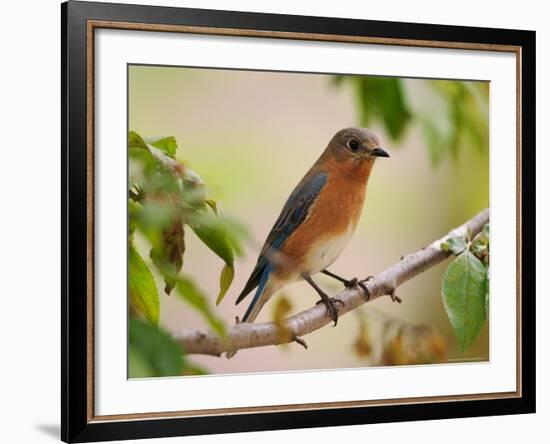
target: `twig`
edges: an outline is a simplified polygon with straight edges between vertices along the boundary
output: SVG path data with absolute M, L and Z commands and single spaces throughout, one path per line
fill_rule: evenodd
M 219 356 L 224 352 L 291 342 L 297 337 L 301 337 L 319 329 L 332 322 L 324 304 L 318 304 L 285 320 L 283 328 L 291 335 L 279 335 L 281 327 L 274 323 L 240 323 L 228 329 L 226 336 L 222 338 L 212 331 L 184 330 L 174 333 L 174 337 L 188 354 L 205 354 Z M 440 245 L 450 236 L 462 236 L 469 232 L 474 236 L 481 231 L 483 227 L 489 220 L 489 210 L 485 209 L 467 222 L 421 250 L 405 256 L 398 262 L 384 271 L 361 282 L 368 290 L 368 297 L 360 286 L 345 289 L 336 296 L 344 303 L 338 305 L 338 315 L 341 316 L 365 303 L 386 295 L 396 297 L 395 292 L 397 287 L 444 260 L 450 253 L 441 250 Z

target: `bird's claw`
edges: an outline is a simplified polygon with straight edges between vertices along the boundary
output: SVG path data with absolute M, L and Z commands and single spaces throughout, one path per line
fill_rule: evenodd
M 374 278 L 374 276 L 370 275 L 369 276 L 362 280 L 357 281 L 357 285 L 362 289 L 365 294 L 367 298 L 366 300 L 369 301 L 371 296 L 370 292 L 365 284 L 365 283 Z
M 341 299 L 335 298 L 327 297 L 319 300 L 317 304 L 323 303 L 326 306 L 328 315 L 334 322 L 334 326 L 336 326 L 338 321 L 338 310 L 337 305 L 345 306 L 345 303 Z
M 370 293 L 368 289 L 364 283 L 362 282 L 358 282 L 357 285 L 362 289 L 365 294 L 367 298 L 367 301 L 370 300 Z
M 370 298 L 370 293 L 364 282 L 370 278 L 370 277 L 363 281 L 361 281 L 357 278 L 354 278 L 350 280 L 346 283 L 346 288 L 351 288 L 358 287 L 362 289 L 365 294 L 367 298 L 367 302 Z
M 368 298 L 367 300 L 371 299 L 370 298 L 370 293 L 364 283 L 374 278 L 375 277 L 371 275 L 366 278 L 362 280 L 357 283 L 365 292 Z M 395 292 L 395 288 L 392 288 L 391 292 L 389 294 L 391 298 L 392 302 L 402 303 L 402 299 L 398 296 L 397 296 Z
M 390 294 L 390 295 L 392 302 L 402 303 L 402 299 L 398 296 L 396 294 L 394 288 Z
M 294 342 L 295 342 L 302 346 L 306 349 L 308 349 L 307 343 L 301 338 L 295 334 L 294 334 L 292 338 Z

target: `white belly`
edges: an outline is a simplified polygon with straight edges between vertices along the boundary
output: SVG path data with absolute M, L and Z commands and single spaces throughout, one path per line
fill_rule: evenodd
M 305 273 L 312 275 L 325 269 L 335 262 L 347 245 L 352 236 L 354 229 L 351 223 L 347 230 L 339 235 L 328 238 L 324 238 L 314 245 L 308 257 L 304 268 Z

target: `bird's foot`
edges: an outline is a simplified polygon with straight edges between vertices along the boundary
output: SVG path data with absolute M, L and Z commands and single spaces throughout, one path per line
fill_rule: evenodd
M 366 281 L 361 281 L 356 277 L 348 280 L 327 270 L 324 270 L 321 272 L 343 283 L 346 288 L 349 289 L 358 286 L 362 289 L 368 298 L 371 298 L 367 287 L 362 283 Z
M 353 278 L 349 280 L 343 277 L 331 272 L 330 271 L 325 269 L 321 271 L 322 273 L 335 279 L 342 283 L 343 283 L 346 288 L 351 288 L 357 285 L 358 280 L 357 278 Z
M 374 278 L 374 276 L 373 275 L 369 275 L 368 277 L 357 282 L 357 284 L 364 292 L 367 298 L 366 300 L 369 301 L 371 297 L 371 296 L 370 292 L 365 284 L 365 283 Z
M 395 293 L 396 289 L 394 288 L 393 287 L 391 291 L 389 294 L 391 298 L 392 302 L 402 303 L 402 299 Z
M 338 310 L 337 306 L 339 305 L 344 306 L 345 304 L 341 299 L 325 296 L 320 299 L 316 304 L 320 304 L 321 303 L 325 304 L 327 309 L 327 313 L 332 320 L 333 320 L 334 324 L 333 326 L 336 326 L 338 321 Z
M 368 296 L 368 301 L 370 298 L 370 294 L 364 283 L 374 278 L 375 277 L 371 275 L 366 278 L 358 282 L 358 285 L 360 285 Z M 391 298 L 392 302 L 402 303 L 402 299 L 396 294 L 396 289 L 392 287 L 391 292 L 388 293 Z
M 295 334 L 294 334 L 292 338 L 294 342 L 295 342 L 302 346 L 306 349 L 308 349 L 307 343 L 301 338 Z
M 327 313 L 334 322 L 334 326 L 338 325 L 337 324 L 338 318 L 338 310 L 337 305 L 339 304 L 343 306 L 345 305 L 343 301 L 339 299 L 330 297 L 313 281 L 309 275 L 303 275 L 304 280 L 310 284 L 317 292 L 321 298 L 316 304 L 324 303 L 327 309 Z M 323 274 L 324 273 L 330 276 L 334 277 L 342 282 L 347 281 L 342 278 L 331 273 L 326 270 L 323 270 Z
M 345 284 L 346 288 L 353 288 L 358 287 L 362 289 L 366 296 L 367 298 L 367 302 L 370 298 L 370 293 L 368 289 L 364 283 L 368 278 L 366 280 L 362 281 L 361 282 L 358 278 L 354 278 L 350 280 Z

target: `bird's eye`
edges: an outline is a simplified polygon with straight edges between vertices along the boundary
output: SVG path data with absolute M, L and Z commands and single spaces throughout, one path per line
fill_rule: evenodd
M 351 151 L 356 152 L 359 148 L 359 143 L 356 139 L 352 139 L 348 142 L 348 146 Z

